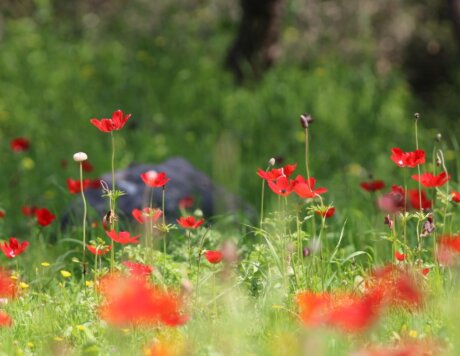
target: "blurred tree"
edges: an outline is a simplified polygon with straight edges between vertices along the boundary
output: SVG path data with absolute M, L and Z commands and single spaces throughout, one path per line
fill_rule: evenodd
M 242 14 L 238 29 L 237 35 L 229 49 L 225 61 L 225 67 L 232 72 L 237 82 L 240 83 L 251 74 L 254 79 L 259 79 L 266 70 L 272 66 L 277 57 L 279 52 L 278 41 L 281 27 L 284 4 L 284 0 L 240 0 Z

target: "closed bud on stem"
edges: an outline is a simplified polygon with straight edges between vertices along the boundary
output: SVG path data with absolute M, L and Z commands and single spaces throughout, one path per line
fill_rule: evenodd
M 437 142 L 441 142 L 442 140 L 442 135 L 441 133 L 437 133 L 435 137 L 435 138 Z
M 82 162 L 87 160 L 88 158 L 87 154 L 83 152 L 78 152 L 73 155 L 73 160 L 76 162 Z
M 314 120 L 312 116 L 310 114 L 306 113 L 301 115 L 300 116 L 300 123 L 303 128 L 307 129 L 309 126 Z
M 419 120 L 420 118 L 420 114 L 418 113 L 414 113 L 415 120 Z
M 274 166 L 276 162 L 276 159 L 272 157 L 273 158 L 270 158 L 268 162 L 269 166 Z

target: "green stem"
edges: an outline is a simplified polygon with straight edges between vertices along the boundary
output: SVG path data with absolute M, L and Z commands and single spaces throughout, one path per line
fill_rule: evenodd
M 163 242 L 163 250 L 164 254 L 163 263 L 163 271 L 167 270 L 166 269 L 166 243 L 167 233 L 165 219 L 165 186 L 163 186 L 162 191 L 162 214 L 163 228 L 165 229 L 164 233 Z
M 111 136 L 112 153 L 111 160 L 111 164 L 112 184 L 110 198 L 110 222 L 109 220 L 110 226 L 110 230 L 115 230 L 115 203 L 114 199 L 115 185 L 115 142 L 113 131 L 110 132 Z M 112 239 L 111 246 L 111 254 L 110 269 L 113 274 L 114 269 L 115 249 L 114 242 Z
M 84 192 L 83 179 L 83 166 L 81 161 L 80 163 L 80 187 L 84 210 L 83 217 L 83 282 L 85 281 L 86 267 L 85 265 L 86 261 L 86 231 L 87 209 L 87 204 Z
M 308 128 L 305 128 L 305 155 L 306 169 L 307 177 L 308 181 L 310 179 L 309 166 L 309 139 Z

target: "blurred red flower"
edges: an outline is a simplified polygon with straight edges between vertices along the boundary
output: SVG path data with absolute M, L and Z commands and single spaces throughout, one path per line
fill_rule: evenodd
M 0 219 L 4 218 L 6 215 L 6 214 L 5 210 L 1 209 L 0 210 Z
M 399 148 L 393 148 L 392 153 L 391 160 L 396 163 L 400 167 L 408 167 L 413 168 L 421 164 L 425 163 L 425 152 L 422 150 L 417 150 L 413 152 L 404 152 Z
M 97 189 L 101 188 L 101 184 L 100 182 L 101 182 L 100 178 L 98 178 L 90 180 L 90 182 L 88 186 L 88 187 L 93 189 Z
M 110 132 L 116 130 L 120 130 L 126 123 L 131 116 L 130 114 L 124 116 L 123 112 L 120 110 L 116 110 L 112 115 L 112 119 L 103 118 L 100 120 L 94 118 L 89 121 L 102 132 Z
M 452 197 L 452 200 L 457 203 L 460 203 L 460 192 L 452 191 L 451 193 Z
M 110 275 L 103 278 L 100 283 L 100 291 L 104 300 L 103 304 L 99 307 L 99 315 L 109 324 L 120 327 L 134 325 L 156 325 L 179 326 L 184 324 L 188 319 L 186 315 L 182 314 L 182 301 L 178 296 L 154 285 L 149 283 L 147 279 L 130 276 L 116 275 Z
M 420 210 L 420 200 L 421 202 L 421 208 L 424 209 L 431 209 L 432 205 L 432 201 L 428 199 L 426 193 L 422 189 L 421 194 L 420 196 L 418 188 L 413 190 L 408 190 L 407 193 L 409 197 L 411 204 L 415 210 Z
M 25 241 L 21 243 L 15 238 L 14 237 L 10 237 L 9 242 L 5 242 L 2 244 L 0 246 L 1 249 L 7 258 L 11 259 L 19 255 L 24 252 L 29 245 L 29 242 Z
M 316 210 L 315 211 L 316 214 L 324 218 L 329 218 L 333 216 L 335 212 L 336 209 L 333 207 L 323 207 L 323 208 L 321 211 L 320 209 Z
M 124 231 L 117 232 L 113 230 L 109 231 L 106 231 L 107 236 L 113 240 L 114 241 L 124 245 L 125 244 L 135 244 L 139 243 L 138 239 L 141 235 L 137 235 L 132 237 L 130 236 L 130 232 Z
M 12 318 L 6 313 L 2 311 L 0 311 L 0 327 L 8 327 L 12 325 Z
M 19 137 L 10 141 L 10 145 L 11 149 L 15 152 L 21 152 L 26 151 L 29 149 L 30 145 L 29 141 L 25 138 L 23 137 Z
M 429 188 L 434 187 L 439 187 L 443 185 L 450 179 L 450 175 L 448 175 L 444 172 L 439 173 L 441 174 L 435 176 L 431 173 L 424 173 L 420 175 L 415 174 L 411 178 L 419 182 L 425 187 Z
M 148 208 L 144 208 L 141 210 L 137 209 L 133 209 L 132 214 L 135 219 L 141 224 L 145 223 L 146 222 L 151 222 L 151 223 L 155 222 L 162 216 L 162 212 L 160 209 L 156 209 L 147 207 Z
M 178 205 L 180 209 L 187 209 L 193 207 L 194 201 L 193 197 L 188 196 L 179 200 L 179 201 Z
M 179 217 L 181 218 L 176 220 L 179 225 L 183 228 L 188 229 L 196 229 L 202 225 L 205 221 L 204 219 L 196 220 L 194 216 L 190 216 L 186 217 Z
M 8 271 L 2 268 L 0 268 L 0 298 L 14 298 L 17 296 L 18 292 L 18 288 L 16 280 L 13 279 L 11 273 Z
M 386 186 L 385 185 L 384 181 L 380 180 L 376 180 L 372 181 L 364 182 L 360 183 L 360 187 L 365 190 L 369 192 L 374 192 L 382 189 Z
M 112 246 L 106 246 L 102 248 L 99 248 L 95 246 L 91 245 L 87 245 L 87 249 L 93 254 L 96 255 L 101 256 L 106 254 L 111 250 Z
M 403 187 L 395 185 L 393 185 L 391 190 L 389 193 L 385 194 L 378 199 L 378 207 L 383 211 L 387 213 L 394 213 L 405 209 L 406 205 L 405 200 L 405 192 Z
M 400 251 L 395 251 L 395 257 L 397 260 L 401 262 L 405 260 L 406 256 L 405 254 L 398 252 Z
M 128 261 L 123 261 L 122 264 L 130 271 L 131 275 L 141 277 L 149 277 L 153 270 L 154 269 L 150 266 L 145 264 Z
M 305 199 L 318 197 L 318 196 L 327 192 L 327 188 L 319 188 L 315 189 L 316 179 L 312 177 L 308 179 L 304 179 L 302 176 L 298 175 L 295 179 L 294 190 L 298 196 Z
M 41 209 L 37 209 L 35 213 L 37 220 L 38 224 L 43 227 L 45 227 L 52 223 L 56 217 L 56 216 L 51 213 L 48 209 L 44 208 L 39 208 Z
M 35 216 L 36 212 L 38 208 L 35 206 L 30 206 L 26 205 L 21 208 L 21 210 L 23 215 L 26 216 L 30 217 Z
M 89 173 L 90 172 L 92 172 L 94 168 L 93 167 L 91 163 L 87 160 L 86 160 L 82 162 L 81 161 L 82 166 L 82 170 Z
M 165 172 L 162 172 L 158 173 L 155 171 L 151 170 L 140 175 L 141 178 L 146 185 L 152 187 L 152 188 L 163 187 L 170 181 L 170 178 L 168 178 Z
M 437 254 L 437 258 L 442 265 L 451 265 L 456 257 L 460 254 L 460 233 L 455 235 L 446 235 L 439 237 L 437 244 L 438 245 Z
M 205 259 L 206 257 L 207 261 L 213 264 L 216 264 L 222 261 L 223 255 L 220 251 L 214 250 L 207 250 L 205 254 Z
M 67 178 L 66 180 L 68 191 L 72 194 L 76 194 L 81 192 L 81 186 L 80 181 L 79 179 L 75 180 L 70 178 Z M 90 186 L 91 182 L 91 180 L 89 179 L 84 179 L 83 182 L 83 190 L 85 190 Z

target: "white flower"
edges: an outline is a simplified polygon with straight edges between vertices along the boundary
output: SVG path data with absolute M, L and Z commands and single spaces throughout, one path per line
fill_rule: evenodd
M 77 162 L 82 162 L 88 159 L 88 157 L 86 153 L 82 152 L 78 152 L 73 155 L 73 160 Z

